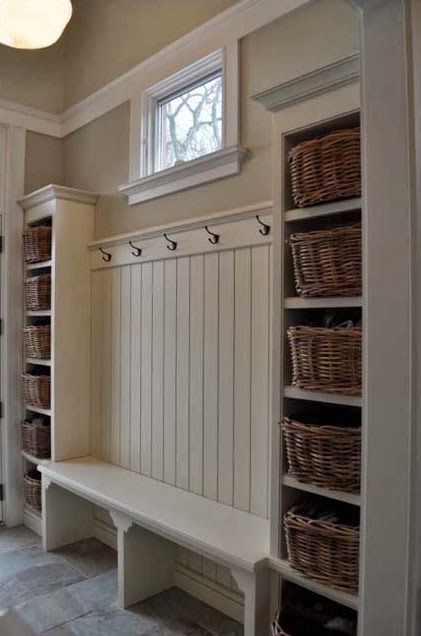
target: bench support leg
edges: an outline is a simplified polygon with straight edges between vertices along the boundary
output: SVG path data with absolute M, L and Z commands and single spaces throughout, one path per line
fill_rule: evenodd
M 118 603 L 121 608 L 125 608 L 173 586 L 173 566 L 176 548 L 174 544 L 132 523 L 130 519 L 121 513 L 109 511 L 118 533 Z
M 92 504 L 69 491 L 64 489 L 53 483 L 43 475 L 42 480 L 42 498 L 43 520 L 42 534 L 44 550 L 50 551 L 93 536 L 93 509 Z
M 255 572 L 249 572 L 239 569 L 233 568 L 231 573 L 241 591 L 244 593 L 244 636 L 265 636 L 269 633 L 270 619 L 270 613 L 269 609 L 270 601 L 269 571 L 265 568 L 260 569 Z

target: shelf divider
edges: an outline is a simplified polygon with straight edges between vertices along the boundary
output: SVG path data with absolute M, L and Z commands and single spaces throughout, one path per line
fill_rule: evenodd
M 313 494 L 337 500 L 357 506 L 360 506 L 361 502 L 361 498 L 359 494 L 350 493 L 341 491 L 324 488 L 312 484 L 301 482 L 292 476 L 285 474 L 287 475 L 283 475 L 282 481 L 283 485 L 292 488 Z
M 351 396 L 325 392 L 305 390 L 290 385 L 286 385 L 283 390 L 283 397 L 293 399 L 311 401 L 328 403 L 347 406 L 362 407 L 362 400 L 361 396 Z
M 360 197 L 341 201 L 311 206 L 304 208 L 296 208 L 285 211 L 285 222 L 291 222 L 312 219 L 331 215 L 335 215 L 360 210 L 362 206 L 362 201 Z

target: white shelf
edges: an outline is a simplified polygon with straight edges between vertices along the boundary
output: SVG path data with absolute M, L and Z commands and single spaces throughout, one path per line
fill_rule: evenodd
M 26 410 L 40 414 L 44 415 L 51 416 L 51 410 L 49 409 L 45 409 L 33 406 L 27 405 L 25 405 Z
M 26 265 L 26 269 L 27 271 L 31 271 L 39 269 L 47 268 L 52 266 L 52 260 L 50 259 L 51 260 L 41 262 L 28 264 Z
M 25 361 L 26 364 L 38 365 L 45 366 L 51 366 L 51 360 L 44 359 L 26 358 Z
M 285 398 L 298 399 L 309 401 L 322 402 L 340 405 L 359 407 L 362 407 L 362 398 L 358 396 L 339 395 L 339 394 L 316 391 L 303 390 L 293 386 L 288 385 L 284 387 L 283 395 Z
M 269 557 L 268 561 L 269 566 L 280 574 L 285 579 L 291 582 L 299 585 L 311 591 L 321 595 L 329 599 L 358 611 L 359 604 L 359 600 L 358 596 L 339 590 L 332 588 L 306 577 L 293 569 L 286 560 Z
M 320 297 L 316 298 L 290 297 L 286 297 L 284 303 L 284 309 L 306 309 L 329 308 L 345 308 L 362 307 L 362 297 L 328 297 L 324 298 Z
M 37 466 L 38 465 L 44 465 L 50 463 L 51 459 L 41 459 L 33 456 L 26 452 L 22 450 L 21 451 L 21 455 L 28 461 Z
M 357 506 L 361 505 L 361 499 L 360 495 L 345 492 L 341 491 L 318 487 L 318 486 L 301 482 L 289 475 L 284 475 L 282 479 L 283 485 L 292 488 L 313 494 L 333 499 Z
M 317 205 L 305 208 L 297 208 L 291 209 L 285 212 L 285 221 L 290 222 L 310 219 L 339 214 L 360 210 L 362 205 L 361 197 L 341 201 Z
M 32 311 L 28 310 L 30 311 L 26 311 L 26 315 L 32 317 L 40 317 L 51 316 L 52 313 L 51 310 L 46 310 Z

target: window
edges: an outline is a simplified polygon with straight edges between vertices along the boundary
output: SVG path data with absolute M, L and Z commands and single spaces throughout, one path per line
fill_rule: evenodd
M 201 79 L 177 92 L 159 100 L 157 104 L 156 121 L 157 145 L 156 170 L 166 169 L 185 161 L 189 161 L 221 149 L 222 145 L 222 119 L 223 85 L 222 72 L 218 71 L 213 74 Z
M 130 205 L 135 204 L 239 173 L 247 151 L 239 146 L 239 45 L 237 41 L 192 62 L 165 77 L 165 69 L 174 68 L 175 59 L 166 59 L 156 71 L 156 83 L 143 88 L 139 100 L 131 99 L 131 141 L 130 182 L 119 187 L 120 192 L 128 196 Z

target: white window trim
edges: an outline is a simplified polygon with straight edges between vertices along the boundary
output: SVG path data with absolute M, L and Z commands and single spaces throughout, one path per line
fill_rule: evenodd
M 208 53 L 190 64 L 183 66 L 170 75 L 159 80 L 142 90 L 140 99 L 132 100 L 130 132 L 131 141 L 130 164 L 130 182 L 119 187 L 119 191 L 128 197 L 130 206 L 139 203 L 239 173 L 247 151 L 239 146 L 239 42 L 235 41 L 215 51 Z M 220 150 L 168 169 L 154 172 L 155 140 L 154 136 L 156 108 L 157 101 L 167 95 L 207 75 L 222 68 L 223 88 L 223 111 L 222 146 Z

